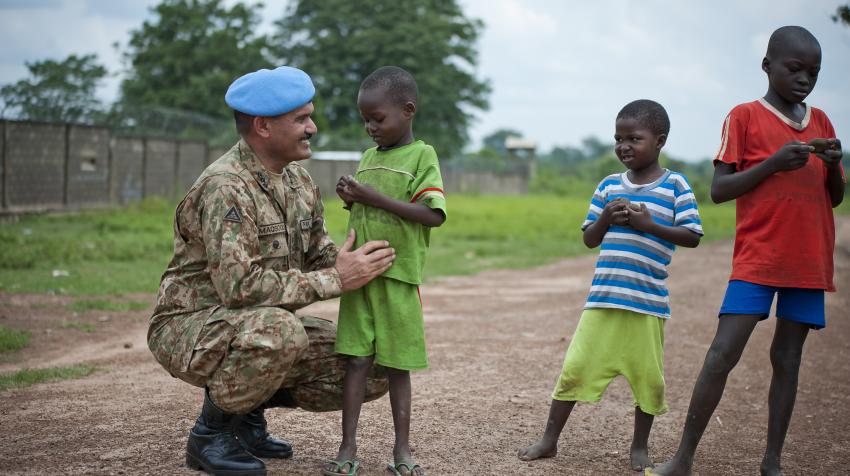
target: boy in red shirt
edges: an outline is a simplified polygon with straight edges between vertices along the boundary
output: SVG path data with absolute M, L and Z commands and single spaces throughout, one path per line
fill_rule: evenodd
M 815 86 L 821 63 L 821 48 L 815 37 L 802 27 L 788 26 L 777 29 L 771 36 L 762 66 L 769 79 L 769 89 L 763 99 L 735 106 L 724 122 L 720 151 L 715 159 L 715 171 L 711 194 L 716 203 L 736 199 L 737 220 L 732 273 L 719 315 L 718 328 L 694 388 L 681 441 L 674 459 L 646 473 L 660 475 L 690 475 L 696 447 L 722 395 L 728 374 L 738 361 L 755 325 L 768 316 L 774 294 L 778 294 L 776 315 L 778 319 L 770 354 L 773 371 L 769 394 L 769 413 L 767 445 L 760 469 L 762 475 L 780 475 L 780 455 L 795 402 L 800 360 L 808 330 L 824 328 L 824 291 L 835 291 L 832 262 L 835 234 L 832 209 L 843 201 L 845 179 L 841 164 L 842 152 L 834 130 L 825 113 L 803 102 Z

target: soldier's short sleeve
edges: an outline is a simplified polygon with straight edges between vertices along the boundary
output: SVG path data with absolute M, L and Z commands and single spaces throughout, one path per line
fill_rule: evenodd
M 443 188 L 443 182 L 438 159 L 436 153 L 432 147 L 426 146 L 419 159 L 419 163 L 415 179 L 411 182 L 409 192 L 411 203 L 421 203 L 433 209 L 441 211 L 446 218 L 447 216 L 445 192 Z
M 261 305 L 282 307 L 290 310 L 294 310 L 317 301 L 338 296 L 342 292 L 338 272 L 333 268 L 310 272 L 295 270 L 279 271 L 266 267 L 260 245 L 256 220 L 256 211 L 253 199 L 239 179 L 214 177 L 205 184 L 199 204 L 202 232 L 210 276 L 222 303 L 229 308 L 235 308 Z

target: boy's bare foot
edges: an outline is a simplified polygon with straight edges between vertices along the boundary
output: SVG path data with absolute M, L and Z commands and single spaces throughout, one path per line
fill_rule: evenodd
M 657 466 L 646 472 L 647 475 L 660 476 L 691 476 L 691 469 L 689 465 L 686 465 L 675 460 L 672 460 Z
M 518 455 L 519 460 L 528 461 L 544 458 L 550 458 L 557 455 L 557 444 L 551 444 L 542 439 L 529 446 L 519 450 Z
M 653 463 L 648 454 L 648 448 L 639 448 L 631 447 L 630 452 L 631 468 L 635 471 L 642 471 L 646 468 L 653 468 Z
M 335 460 L 327 461 L 323 467 L 324 474 L 342 474 L 344 475 L 356 473 L 355 460 L 357 449 L 356 445 L 341 445 L 337 456 Z
M 780 464 L 778 459 L 772 458 L 766 456 L 763 460 L 760 467 L 760 474 L 763 476 L 782 476 L 783 474 L 781 471 Z

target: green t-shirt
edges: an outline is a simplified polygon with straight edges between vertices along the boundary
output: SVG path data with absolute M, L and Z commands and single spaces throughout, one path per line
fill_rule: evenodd
M 446 215 L 446 205 L 438 159 L 434 148 L 418 140 L 411 144 L 386 151 L 380 151 L 375 147 L 365 151 L 355 175 L 356 180 L 372 187 L 380 193 L 402 201 L 422 203 L 433 209 L 439 209 Z M 430 236 L 430 227 L 406 220 L 385 210 L 354 203 L 351 208 L 348 228 L 356 231 L 355 248 L 370 240 L 387 240 L 396 251 L 396 260 L 382 276 L 413 284 L 420 284 Z

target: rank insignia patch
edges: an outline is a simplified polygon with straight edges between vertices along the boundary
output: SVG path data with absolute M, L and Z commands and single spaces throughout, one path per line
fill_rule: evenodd
M 242 221 L 241 215 L 235 205 L 231 207 L 227 212 L 223 218 L 224 221 L 228 221 L 236 223 L 241 223 Z

